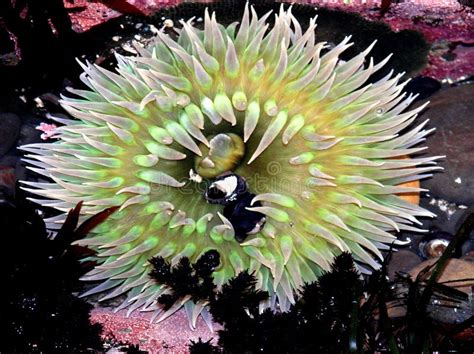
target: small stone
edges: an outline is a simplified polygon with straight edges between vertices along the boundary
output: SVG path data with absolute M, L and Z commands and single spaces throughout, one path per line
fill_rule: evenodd
M 429 234 L 403 231 L 399 237 L 402 239 L 410 238 L 411 242 L 409 246 L 412 251 L 416 253 L 419 253 L 421 243 L 431 234 L 439 232 L 455 235 L 462 223 L 468 215 L 474 212 L 474 207 L 467 207 L 462 204 L 449 203 L 448 201 L 440 200 L 435 198 L 431 195 L 422 194 L 420 206 L 436 214 L 438 216 L 434 218 L 420 218 L 420 221 L 424 224 L 419 228 L 431 231 Z M 457 250 L 459 256 L 467 253 L 474 248 L 474 230 L 473 230 L 466 241 L 460 246 L 460 250 Z M 440 210 L 445 208 L 445 211 Z
M 474 280 L 465 280 L 473 278 L 474 270 L 474 263 L 469 261 L 452 258 L 448 262 L 437 282 L 440 283 L 449 282 L 444 284 L 465 293 L 470 297 L 465 301 L 454 303 L 441 300 L 432 300 L 427 309 L 427 313 L 429 313 L 430 317 L 437 321 L 448 324 L 458 324 L 470 318 L 473 314 L 473 307 L 472 299 Z M 420 272 L 425 270 L 429 266 L 436 262 L 439 258 L 435 258 L 426 261 L 420 264 L 410 271 L 411 279 L 415 279 Z M 424 276 L 426 281 L 431 274 L 432 269 Z M 456 282 L 457 279 L 465 281 Z
M 419 250 L 419 254 L 425 259 L 435 258 L 439 257 L 443 254 L 451 240 L 453 239 L 453 235 L 450 233 L 442 231 L 434 231 L 424 236 L 421 240 L 418 246 Z M 460 256 L 460 251 L 459 249 L 455 251 L 455 256 Z
M 21 122 L 20 118 L 16 114 L 10 113 L 0 113 L 0 157 L 6 154 L 15 143 L 20 132 Z
M 163 26 L 170 28 L 174 26 L 174 22 L 170 19 L 166 19 L 163 24 L 165 25 Z
M 34 101 L 35 103 L 37 108 L 44 108 L 44 103 L 40 97 L 36 97 L 35 99 L 34 97 Z
M 465 261 L 474 262 L 474 250 L 470 250 L 472 251 L 467 252 L 461 259 Z
M 396 273 L 406 273 L 416 266 L 422 262 L 422 260 L 418 255 L 411 251 L 406 249 L 401 250 L 393 253 L 389 262 L 387 271 L 389 276 L 390 280 L 394 280 Z
M 472 294 L 472 287 L 474 284 L 474 280 L 465 280 L 468 279 L 473 279 L 474 269 L 474 263 L 466 260 L 452 258 L 448 261 L 444 270 L 438 279 L 438 283 L 442 283 L 450 280 L 449 286 L 453 287 L 468 294 Z M 409 273 L 414 280 L 419 272 L 436 262 L 440 258 L 434 258 L 425 261 L 413 268 Z M 453 282 L 459 279 L 463 280 L 465 281 Z M 431 270 L 427 276 L 428 278 L 431 273 Z

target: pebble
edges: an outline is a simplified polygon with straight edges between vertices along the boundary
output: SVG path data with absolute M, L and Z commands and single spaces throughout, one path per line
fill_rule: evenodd
M 422 259 L 416 254 L 410 250 L 406 249 L 402 249 L 397 252 L 393 252 L 387 269 L 388 275 L 390 280 L 392 281 L 395 279 L 396 273 L 406 273 L 416 266 L 422 262 Z
M 466 300 L 455 304 L 439 299 L 433 299 L 427 308 L 427 312 L 431 318 L 438 322 L 450 325 L 460 323 L 470 318 L 473 314 L 473 292 L 472 287 L 474 284 L 474 280 L 466 281 L 465 279 L 472 279 L 472 274 L 474 274 L 474 262 L 468 260 L 454 259 L 449 260 L 443 272 L 437 281 L 441 283 L 452 280 L 453 282 L 444 284 L 463 292 L 467 295 Z M 408 272 L 411 279 L 416 279 L 419 273 L 423 271 L 428 267 L 433 265 L 439 258 L 433 258 L 418 264 Z M 406 315 L 406 306 L 389 307 L 389 317 L 394 318 Z M 397 291 L 400 294 L 405 294 L 409 290 L 403 285 L 399 285 Z M 431 273 L 422 276 L 423 281 L 427 281 Z M 458 279 L 463 279 L 465 281 L 455 282 L 453 281 Z
M 474 262 L 474 251 L 471 251 L 469 252 L 460 259 L 462 259 L 467 261 Z
M 433 198 L 433 196 L 425 196 L 427 195 L 421 197 L 420 205 L 424 208 L 436 214 L 438 216 L 434 218 L 420 218 L 420 220 L 423 224 L 421 228 L 430 231 L 430 233 L 437 232 L 444 232 L 455 235 L 461 225 L 462 222 L 470 213 L 474 212 L 474 207 L 470 207 L 460 204 L 450 203 L 446 200 Z M 412 251 L 418 253 L 420 250 L 420 242 L 422 242 L 430 235 L 426 233 L 403 232 L 398 236 L 402 239 L 410 238 L 411 242 L 409 246 Z M 464 255 L 474 249 L 474 231 L 472 231 L 468 239 L 462 245 L 460 251 L 460 255 Z
M 419 253 L 424 259 L 435 258 L 440 257 L 445 251 L 447 247 L 453 238 L 453 235 L 444 231 L 436 231 L 425 235 L 419 244 Z M 456 255 L 459 256 L 459 254 Z
M 433 304 L 428 307 L 428 312 L 431 318 L 446 324 L 455 324 L 466 320 L 473 315 L 473 297 L 472 299 L 474 280 L 468 281 L 465 281 L 449 283 L 445 284 L 469 295 L 469 300 L 458 304 L 454 308 L 445 306 L 438 300 L 438 302 Z M 437 283 L 439 283 L 461 279 L 472 279 L 474 272 L 474 262 L 453 258 L 448 261 L 446 266 Z M 415 279 L 417 275 L 427 267 L 431 265 L 439 259 L 436 258 L 425 261 L 414 268 L 409 272 L 413 279 Z
M 454 282 L 450 285 L 453 287 L 468 294 L 472 294 L 472 287 L 474 284 L 473 276 L 474 272 L 474 263 L 466 259 L 461 259 L 451 258 L 448 262 L 443 272 L 437 281 L 440 282 L 453 281 L 459 279 L 464 279 L 464 281 L 458 282 Z M 426 267 L 431 265 L 440 258 L 432 258 L 421 263 L 412 269 L 411 269 L 409 273 L 414 280 L 418 274 L 418 273 L 425 269 Z M 465 280 L 470 279 L 472 280 Z
M 172 20 L 170 19 L 166 19 L 168 20 L 165 20 L 163 24 L 165 25 L 163 26 L 170 28 L 174 26 L 174 24 Z

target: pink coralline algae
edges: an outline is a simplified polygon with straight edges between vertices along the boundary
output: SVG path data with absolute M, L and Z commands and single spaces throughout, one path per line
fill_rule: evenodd
M 355 12 L 368 19 L 386 22 L 395 32 L 407 29 L 420 31 L 431 44 L 432 48 L 429 57 L 429 64 L 420 74 L 440 80 L 457 81 L 474 74 L 474 13 L 472 9 L 463 6 L 456 0 L 409 0 L 398 3 L 393 2 L 385 16 L 381 17 L 379 8 L 382 1 L 364 0 L 352 0 L 349 5 L 343 3 L 349 1 L 329 0 L 320 0 L 316 1 L 296 1 L 296 3 L 315 5 Z
M 295 3 L 321 6 L 355 12 L 368 19 L 384 21 L 396 31 L 411 29 L 422 32 L 433 48 L 429 56 L 429 64 L 421 74 L 440 80 L 457 81 L 474 74 L 474 14 L 472 9 L 463 6 L 456 0 L 409 0 L 398 3 L 392 3 L 387 13 L 381 18 L 380 13 L 381 0 L 309 0 L 304 1 L 290 1 Z M 115 5 L 125 1 L 110 0 L 99 2 L 91 2 L 84 0 L 65 1 L 65 7 L 72 10 L 70 15 L 74 28 L 77 32 L 83 32 L 94 26 L 120 15 Z M 147 15 L 162 8 L 178 5 L 188 1 L 178 0 L 127 0 L 127 4 Z M 198 3 L 212 3 L 212 1 L 204 0 L 192 1 Z
M 184 1 L 172 0 L 138 0 L 132 1 L 104 0 L 100 2 L 92 2 L 85 0 L 64 0 L 65 8 L 72 12 L 70 15 L 75 32 L 83 32 L 95 26 L 121 15 L 120 8 L 124 12 L 133 13 L 137 14 L 139 12 L 145 15 L 148 15 L 164 7 L 168 7 L 178 5 Z M 131 5 L 125 9 L 118 3 L 125 4 Z
M 56 131 L 57 127 L 55 124 L 49 124 L 41 122 L 39 126 L 35 127 L 37 131 L 38 130 L 39 130 L 43 132 L 40 137 L 41 137 L 42 140 L 47 140 L 51 138 L 55 138 Z
M 422 75 L 431 77 L 440 80 L 457 81 L 474 74 L 474 14 L 471 8 L 464 8 L 455 0 L 433 0 L 431 1 L 410 1 L 392 5 L 391 10 L 382 20 L 392 27 L 396 31 L 410 29 L 420 31 L 431 44 L 428 66 L 422 71 Z M 366 9 L 361 14 L 370 19 L 377 19 L 377 13 Z
M 212 339 L 215 345 L 217 341 L 217 335 L 216 331 L 221 328 L 216 324 L 213 333 L 204 322 L 202 318 L 199 319 L 195 330 L 189 328 L 188 321 L 184 310 L 178 311 L 174 316 L 172 321 L 166 321 L 157 325 L 156 323 L 151 323 L 150 319 L 153 315 L 149 313 L 134 313 L 128 318 L 120 312 L 116 314 L 111 311 L 106 309 L 96 308 L 91 312 L 91 323 L 100 323 L 103 327 L 103 336 L 107 339 L 113 335 L 118 341 L 139 344 L 140 350 L 148 351 L 150 354 L 157 353 L 186 353 L 191 340 L 196 342 L 200 337 L 204 342 Z

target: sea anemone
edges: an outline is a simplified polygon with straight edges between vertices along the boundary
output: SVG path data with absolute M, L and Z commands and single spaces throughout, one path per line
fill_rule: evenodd
M 199 314 L 209 318 L 204 302 L 194 303 L 187 296 L 166 311 L 161 310 L 156 298 L 170 290 L 150 277 L 152 257 L 162 257 L 173 265 L 185 256 L 193 263 L 209 250 L 218 250 L 221 263 L 212 276 L 217 289 L 244 269 L 257 276 L 257 288 L 269 292 L 270 298 L 261 306 L 287 310 L 304 283 L 312 282 L 328 269 L 334 257 L 344 251 L 352 252 L 361 272 L 378 268 L 382 250 L 398 242 L 393 233 L 400 230 L 416 231 L 417 217 L 433 215 L 399 196 L 421 189 L 400 185 L 429 176 L 437 168 L 434 157 L 406 157 L 426 149 L 418 145 L 431 130 L 424 130 L 425 122 L 409 130 L 417 115 L 425 106 L 403 113 L 416 96 L 402 94 L 405 83 L 398 83 L 402 75 L 390 74 L 367 85 L 370 77 L 389 61 L 389 57 L 377 64 L 366 57 L 374 44 L 348 61 L 339 60 L 339 55 L 351 46 L 350 36 L 334 47 L 315 42 L 316 17 L 312 19 L 304 33 L 296 17 L 282 6 L 270 30 L 266 21 L 270 12 L 259 18 L 252 7 L 246 6 L 240 26 L 235 23 L 225 27 L 206 11 L 203 31 L 192 26 L 192 19 L 184 22 L 176 40 L 160 31 L 151 46 L 138 49 L 136 57 L 118 56 L 116 73 L 86 62 L 81 78 L 90 90 L 69 89 L 77 98 L 64 97 L 61 104 L 75 119 L 55 119 L 63 125 L 54 130 L 59 141 L 22 146 L 31 170 L 52 179 L 52 183 L 24 182 L 26 190 L 47 199 L 32 199 L 40 204 L 65 212 L 84 200 L 83 217 L 113 206 L 120 206 L 119 211 L 77 243 L 95 249 L 97 266 L 82 279 L 102 282 L 83 295 L 105 292 L 104 300 L 126 293 L 128 297 L 118 309 L 156 311 L 157 320 L 162 320 L 184 305 L 193 327 Z M 47 220 L 50 228 L 57 227 L 66 217 L 60 215 Z

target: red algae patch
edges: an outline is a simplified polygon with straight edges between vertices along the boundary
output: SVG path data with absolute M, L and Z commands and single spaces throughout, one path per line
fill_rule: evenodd
M 384 21 L 395 31 L 410 29 L 420 31 L 432 45 L 428 65 L 421 74 L 440 80 L 446 80 L 450 82 L 461 80 L 474 73 L 474 14 L 472 9 L 464 7 L 455 0 L 410 0 L 400 3 L 392 3 L 389 10 L 382 18 L 380 14 L 380 0 L 352 0 L 350 4 L 344 4 L 344 0 L 307 0 L 305 1 L 290 1 L 295 3 L 312 5 L 355 12 L 368 19 Z M 85 0 L 64 1 L 65 6 L 69 11 L 75 32 L 83 32 L 95 26 L 120 15 L 118 3 L 125 3 L 117 0 L 98 2 L 89 2 Z M 181 0 L 128 0 L 126 4 L 128 13 L 140 12 L 147 15 L 162 8 L 178 5 L 185 2 Z M 198 0 L 194 3 L 212 3 L 212 1 Z

